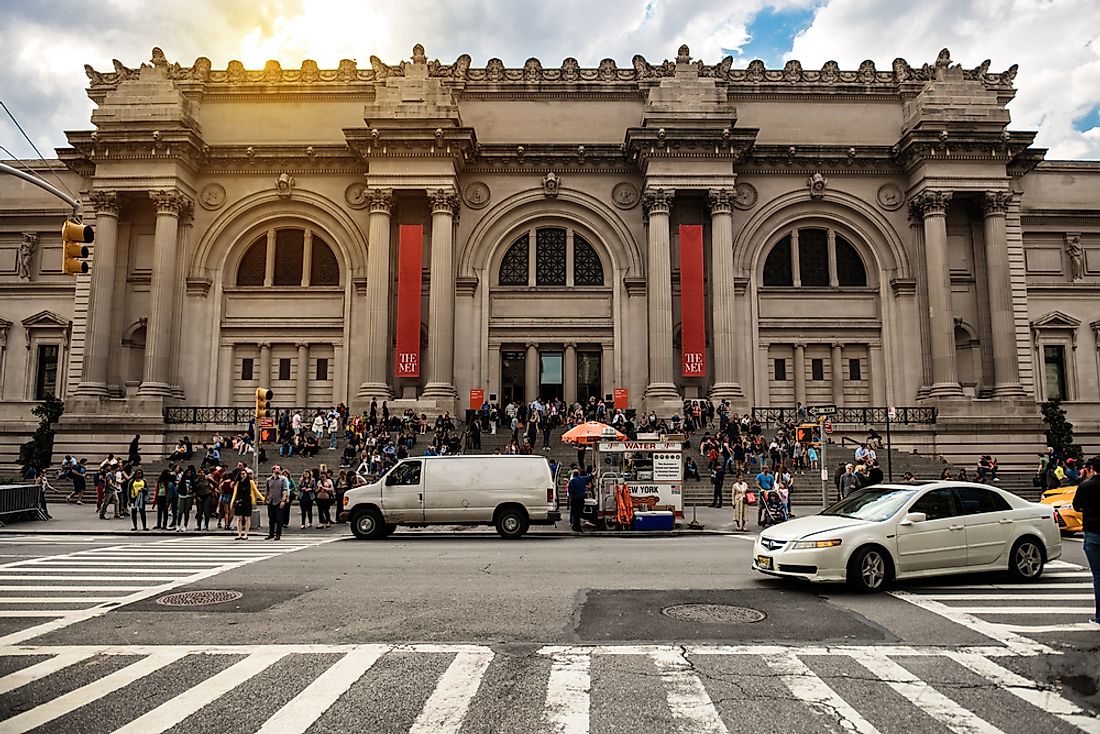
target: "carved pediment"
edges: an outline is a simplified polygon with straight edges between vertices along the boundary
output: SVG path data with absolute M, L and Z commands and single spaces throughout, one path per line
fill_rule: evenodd
M 49 310 L 44 310 L 22 320 L 25 336 L 25 346 L 29 350 L 31 346 L 31 337 L 34 331 L 52 331 L 61 332 L 67 343 L 71 330 L 71 321 Z
M 1076 330 L 1082 323 L 1080 320 L 1073 317 L 1060 311 L 1052 311 L 1032 321 L 1031 326 L 1033 330 L 1039 330 L 1044 329 L 1048 330 L 1059 329 Z

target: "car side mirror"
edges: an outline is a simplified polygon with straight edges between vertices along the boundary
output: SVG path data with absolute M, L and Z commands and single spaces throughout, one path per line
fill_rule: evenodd
M 927 517 L 926 513 L 918 512 L 909 512 L 899 524 L 900 525 L 909 525 L 926 521 Z

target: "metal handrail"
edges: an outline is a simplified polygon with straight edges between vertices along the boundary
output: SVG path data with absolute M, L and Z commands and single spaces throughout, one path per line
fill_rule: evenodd
M 213 424 L 246 426 L 254 419 L 255 411 L 253 407 L 241 406 L 169 406 L 164 408 L 163 415 L 165 422 L 169 424 L 184 425 Z M 283 415 L 291 416 L 296 412 L 304 416 L 314 416 L 317 412 L 328 413 L 332 406 L 311 406 L 307 407 L 269 407 L 269 414 L 277 423 Z
M 826 417 L 834 424 L 867 425 L 885 424 L 888 418 L 889 407 L 836 407 L 836 413 Z M 938 416 L 937 408 L 928 406 L 898 406 L 894 417 L 888 419 L 891 424 L 922 425 L 935 424 Z M 797 410 L 791 407 L 753 407 L 752 417 L 764 426 L 778 423 L 795 422 L 800 420 Z M 813 420 L 805 410 L 801 420 Z

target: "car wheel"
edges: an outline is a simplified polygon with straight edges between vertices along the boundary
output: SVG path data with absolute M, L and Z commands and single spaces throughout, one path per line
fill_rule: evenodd
M 526 515 L 522 510 L 515 508 L 506 508 L 498 512 L 496 519 L 495 526 L 498 533 L 502 538 L 511 539 L 515 539 L 521 537 L 525 534 L 528 528 L 528 520 Z
M 1043 552 L 1038 543 L 1030 538 L 1024 538 L 1017 541 L 1010 555 L 1009 573 L 1015 579 L 1021 581 L 1035 581 L 1041 576 L 1045 564 Z
M 376 509 L 368 508 L 354 515 L 351 522 L 352 532 L 359 539 L 378 539 L 384 537 L 385 525 L 382 516 Z
M 891 571 L 891 563 L 885 551 L 875 547 L 867 547 L 858 550 L 849 562 L 847 572 L 848 583 L 857 590 L 866 593 L 872 593 L 881 591 L 890 579 Z

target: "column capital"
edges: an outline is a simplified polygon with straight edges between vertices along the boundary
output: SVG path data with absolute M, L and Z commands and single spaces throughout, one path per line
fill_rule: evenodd
M 844 345 L 843 343 L 837 342 L 833 342 L 829 345 L 831 349 L 842 349 Z
M 448 214 L 452 216 L 457 214 L 459 207 L 459 202 L 457 193 L 454 188 L 446 187 L 444 188 L 428 189 L 427 194 L 432 210 L 432 214 Z
M 913 197 L 912 204 L 916 210 L 925 218 L 932 216 L 941 216 L 945 214 L 947 206 L 952 197 L 952 192 L 948 191 L 932 189 L 928 189 Z
M 92 192 L 88 195 L 97 216 L 102 215 L 118 217 L 122 208 L 121 196 L 115 191 L 96 190 Z
M 525 342 L 525 349 L 528 350 L 533 349 L 537 349 L 539 345 L 536 343 L 531 342 L 527 342 L 526 344 Z
M 986 217 L 995 216 L 1005 216 L 1009 207 L 1013 200 L 1014 196 L 1012 192 L 1006 191 L 986 191 L 983 197 L 982 204 L 983 212 Z
M 295 344 L 298 350 L 307 349 L 309 348 L 309 343 L 299 342 Z
M 804 350 L 806 345 L 804 342 L 794 342 L 792 346 L 796 350 Z
M 271 343 L 269 342 L 260 342 L 256 345 L 260 350 L 269 349 L 271 348 Z
M 565 342 L 562 346 L 566 349 L 573 349 L 575 350 L 577 346 L 577 342 Z
M 734 207 L 735 197 L 734 190 L 730 188 L 717 188 L 708 190 L 707 204 L 712 216 L 719 214 L 723 214 L 727 215 L 731 214 Z
M 389 188 L 368 188 L 365 192 L 365 197 L 370 213 L 381 213 L 390 214 L 394 204 L 394 198 L 393 189 Z
M 643 196 L 643 204 L 646 215 L 659 214 L 669 214 L 675 193 L 661 187 L 649 187 L 645 189 Z
M 187 214 L 191 209 L 191 200 L 176 189 L 166 189 L 164 190 L 152 191 L 148 194 L 153 201 L 158 215 L 164 214 L 179 217 Z

